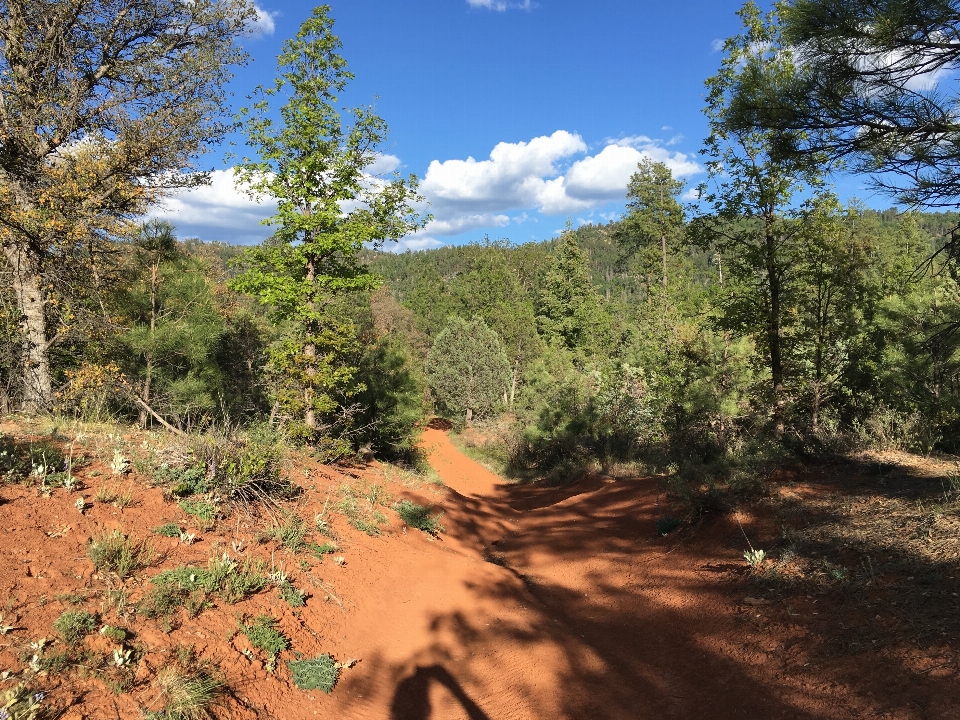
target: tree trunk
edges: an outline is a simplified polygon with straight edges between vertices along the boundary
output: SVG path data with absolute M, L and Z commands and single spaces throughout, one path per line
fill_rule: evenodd
M 780 316 L 781 292 L 779 271 L 776 254 L 776 244 L 777 240 L 773 227 L 774 219 L 768 215 L 766 219 L 765 238 L 765 263 L 769 290 L 768 321 L 767 331 L 770 354 L 770 366 L 773 389 L 774 417 L 775 432 L 779 436 L 784 432 L 783 406 L 783 375 L 781 351 L 781 335 Z
M 666 291 L 668 284 L 667 255 L 666 234 L 661 232 L 662 267 L 663 275 L 663 286 Z
M 151 264 L 151 275 L 150 298 L 151 306 L 148 345 L 148 349 L 145 355 L 145 377 L 142 395 L 145 406 L 149 406 L 151 390 L 153 365 L 153 345 L 155 336 L 157 293 L 159 262 Z M 139 424 L 145 429 L 149 418 L 147 411 L 144 406 L 140 411 Z
M 20 316 L 23 340 L 23 355 L 22 359 L 23 387 L 22 410 L 28 413 L 36 413 L 50 409 L 53 403 L 45 309 L 45 299 L 41 290 L 39 261 L 27 249 L 4 245 L 4 252 L 13 272 L 13 287 Z
M 304 391 L 305 410 L 304 417 L 304 424 L 312 430 L 316 430 L 317 426 L 316 413 L 314 404 L 315 400 L 315 390 L 313 386 L 317 372 L 316 361 L 316 345 L 313 339 L 317 329 L 313 320 L 309 320 L 305 325 L 307 340 L 304 347 L 304 355 L 306 359 L 305 373 L 307 377 L 307 382 Z M 316 281 L 316 265 L 315 258 L 308 258 L 306 278 L 311 294 Z M 315 304 L 312 299 L 308 304 L 310 311 L 315 310 Z
M 519 366 L 519 362 L 515 362 L 512 369 L 510 390 L 509 395 L 509 410 L 512 412 L 514 405 L 518 378 Z

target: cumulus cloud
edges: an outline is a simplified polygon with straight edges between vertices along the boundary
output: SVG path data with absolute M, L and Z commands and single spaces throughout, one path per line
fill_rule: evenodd
M 382 250 L 393 253 L 402 253 L 408 251 L 416 251 L 432 249 L 443 246 L 444 243 L 432 237 L 423 235 L 413 235 L 402 239 L 395 243 L 388 243 L 383 246 Z
M 251 31 L 255 36 L 264 35 L 273 35 L 275 31 L 275 23 L 274 21 L 278 14 L 277 12 L 270 12 L 263 9 L 258 5 L 254 6 L 256 17 L 250 22 L 249 27 Z
M 387 154 L 380 154 L 375 160 L 366 170 L 367 174 L 376 177 L 390 174 L 397 170 L 402 164 L 399 158 L 393 155 Z
M 508 2 L 505 0 L 467 0 L 469 7 L 485 8 L 502 12 L 509 9 L 516 9 L 529 10 L 534 7 L 532 0 L 525 0 L 522 2 Z
M 689 155 L 669 150 L 660 142 L 644 136 L 631 137 L 610 141 L 597 153 L 575 160 L 577 156 L 587 154 L 590 150 L 580 136 L 561 129 L 549 136 L 541 136 L 526 142 L 497 144 L 487 159 L 431 161 L 421 187 L 436 219 L 429 227 L 430 232 L 442 235 L 457 234 L 473 227 L 505 224 L 507 211 L 535 209 L 547 215 L 576 213 L 623 198 L 630 178 L 643 158 L 665 163 L 678 178 L 698 174 L 702 169 Z
M 180 236 L 197 236 L 203 239 L 246 244 L 259 242 L 270 235 L 271 231 L 268 227 L 260 225 L 260 221 L 276 212 L 276 204 L 269 200 L 258 201 L 250 198 L 244 191 L 235 185 L 233 170 L 216 170 L 211 173 L 211 183 L 178 194 L 165 200 L 162 205 L 154 209 L 150 216 L 166 219 L 176 225 Z
M 431 161 L 420 190 L 430 201 L 438 217 L 443 217 L 446 212 L 453 211 L 459 214 L 472 211 L 501 212 L 511 208 L 524 208 L 537 204 L 537 199 L 544 189 L 544 178 L 557 175 L 559 161 L 587 150 L 587 146 L 579 135 L 560 130 L 549 136 L 538 137 L 528 142 L 500 143 L 491 151 L 489 159 L 478 161 L 471 157 L 464 160 Z

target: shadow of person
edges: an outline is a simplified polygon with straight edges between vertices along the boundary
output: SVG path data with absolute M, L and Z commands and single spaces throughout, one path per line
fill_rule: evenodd
M 418 667 L 412 675 L 399 683 L 394 694 L 390 716 L 390 720 L 431 720 L 432 710 L 429 695 L 431 683 L 435 681 L 447 688 L 466 712 L 470 720 L 491 720 L 466 693 L 454 677 L 443 666 L 433 665 L 426 667 Z

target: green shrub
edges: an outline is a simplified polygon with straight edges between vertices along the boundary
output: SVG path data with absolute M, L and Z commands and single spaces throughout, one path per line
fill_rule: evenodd
M 226 555 L 211 558 L 206 568 L 191 566 L 183 566 L 161 572 L 150 580 L 158 588 L 170 587 L 178 589 L 181 593 L 181 600 L 195 590 L 202 590 L 211 595 L 216 596 L 231 605 L 266 588 L 270 581 L 263 573 L 262 563 L 247 558 L 241 565 Z
M 36 720 L 41 709 L 41 703 L 44 698 L 43 693 L 32 693 L 25 685 L 21 684 L 13 688 L 9 689 L 0 693 L 0 717 L 10 720 Z
M 148 566 L 153 557 L 153 550 L 149 542 L 145 540 L 139 542 L 132 540 L 118 530 L 94 539 L 88 547 L 88 554 L 95 567 L 98 571 L 116 573 L 120 578 L 125 578 L 138 570 Z
M 209 470 L 211 488 L 227 498 L 241 502 L 260 503 L 266 499 L 290 499 L 299 493 L 300 489 L 279 473 L 283 454 L 283 443 L 269 423 L 251 427 L 245 437 L 216 437 L 208 434 L 195 449 Z
M 171 522 L 158 527 L 153 530 L 153 533 L 161 536 L 173 538 L 179 538 L 183 530 L 177 523 Z
M 85 637 L 95 631 L 97 622 L 95 616 L 83 611 L 69 611 L 62 613 L 52 625 L 66 644 L 75 645 L 82 641 Z
M 207 501 L 187 498 L 178 503 L 181 509 L 188 514 L 195 516 L 204 521 L 211 522 L 217 517 L 217 506 Z
M 316 543 L 307 543 L 307 549 L 317 557 L 322 559 L 323 555 L 331 554 L 337 551 L 338 547 L 336 543 L 330 542 L 326 542 L 321 545 Z
M 287 513 L 283 523 L 274 525 L 261 536 L 262 539 L 274 539 L 291 552 L 296 553 L 303 551 L 306 547 L 307 523 L 299 516 L 293 513 Z
M 32 475 L 41 478 L 63 471 L 67 468 L 67 461 L 61 450 L 51 442 L 41 441 L 19 442 L 9 435 L 0 435 L 0 478 L 12 482 L 22 482 Z
M 168 620 L 182 607 L 189 594 L 177 585 L 160 585 L 150 589 L 137 606 L 137 613 L 151 619 L 164 618 Z
M 404 522 L 411 527 L 425 532 L 432 535 L 435 535 L 444 530 L 440 522 L 441 513 L 434 516 L 430 515 L 428 507 L 419 505 L 407 500 L 402 500 L 394 505 L 394 508 Z
M 356 487 L 344 482 L 340 489 L 340 500 L 335 507 L 346 516 L 351 526 L 371 536 L 380 535 L 380 526 L 386 523 L 388 519 L 376 508 L 389 502 L 389 496 L 383 486 L 377 483 L 361 483 Z
M 192 495 L 208 493 L 211 489 L 207 480 L 207 470 L 205 465 L 199 464 L 189 467 L 173 467 L 163 464 L 153 470 L 154 484 L 170 487 L 170 492 L 177 497 L 188 497 Z
M 163 705 L 163 710 L 145 713 L 146 720 L 208 720 L 213 717 L 210 708 L 224 688 L 224 683 L 213 674 L 207 666 L 193 664 L 192 660 L 186 665 L 179 663 L 162 669 L 157 677 L 156 684 L 158 698 Z
M 329 654 L 324 654 L 313 660 L 307 660 L 289 661 L 287 665 L 295 685 L 302 690 L 313 690 L 318 689 L 329 694 L 334 688 L 339 677 L 340 667 Z
M 105 626 L 100 632 L 101 635 L 118 643 L 122 643 L 126 641 L 128 637 L 128 632 L 124 629 L 112 626 Z
M 266 668 L 270 673 L 275 667 L 276 659 L 279 654 L 288 648 L 289 641 L 276 627 L 277 620 L 267 615 L 260 615 L 254 619 L 252 624 L 241 624 L 241 630 L 253 647 L 264 652 L 268 657 Z
M 303 607 L 306 605 L 306 593 L 293 585 L 289 580 L 286 580 L 279 585 L 279 590 L 281 598 L 294 608 Z

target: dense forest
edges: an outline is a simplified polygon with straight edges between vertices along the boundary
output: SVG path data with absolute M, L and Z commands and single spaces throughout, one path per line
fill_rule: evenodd
M 825 113 L 858 109 L 790 105 L 785 94 L 771 120 L 769 94 L 788 82 L 828 82 L 794 63 L 783 32 L 807 33 L 817 4 L 799 2 L 765 16 L 750 2 L 740 11 L 743 33 L 727 40 L 719 72 L 707 80 L 706 115 L 711 131 L 702 151 L 710 177 L 698 188 L 688 188 L 664 165 L 645 158 L 625 188 L 626 210 L 618 222 L 573 228 L 545 242 L 513 245 L 507 238 L 394 256 L 387 245 L 423 227 L 415 176 L 371 183 L 364 174 L 387 135 L 384 121 L 363 107 L 342 118 L 333 108 L 350 79 L 327 7 L 319 7 L 279 56 L 277 85 L 260 88 L 241 116 L 253 156 L 238 165 L 238 178 L 255 192 L 278 200 L 271 239 L 249 249 L 179 237 L 169 222 L 141 220 L 153 199 L 203 180 L 202 174 L 163 175 L 230 129 L 227 123 L 177 126 L 174 148 L 169 131 L 147 121 L 181 102 L 200 117 L 221 97 L 223 77 L 205 76 L 206 94 L 139 97 L 134 82 L 123 112 L 145 114 L 137 134 L 105 104 L 95 111 L 115 130 L 84 135 L 84 113 L 41 119 L 17 78 L 3 80 L 10 115 L 34 118 L 36 131 L 8 128 L 4 163 L 4 253 L 0 291 L 0 408 L 127 422 L 183 433 L 260 426 L 333 459 L 361 452 L 416 463 L 417 431 L 436 413 L 460 424 L 496 427 L 493 453 L 510 473 L 538 475 L 571 465 L 644 459 L 657 465 L 704 466 L 775 453 L 818 452 L 871 444 L 915 450 L 957 451 L 960 308 L 954 247 L 960 216 L 951 211 L 872 210 L 832 193 L 827 175 L 837 157 L 874 178 L 907 208 L 950 206 L 945 179 L 938 197 L 916 194 L 936 184 L 896 185 L 897 167 L 864 137 L 823 130 Z M 240 2 L 236 15 L 212 6 L 207 44 L 224 64 L 243 60 L 231 43 L 245 21 Z M 173 91 L 192 66 L 186 54 L 168 66 L 146 63 L 138 71 Z M 138 187 L 147 156 L 157 159 L 153 172 L 171 180 Z M 908 138 L 898 151 L 902 164 L 944 162 L 928 154 L 911 159 Z M 41 90 L 69 111 L 68 90 L 58 84 Z M 84 59 L 69 52 L 52 60 L 63 73 Z

